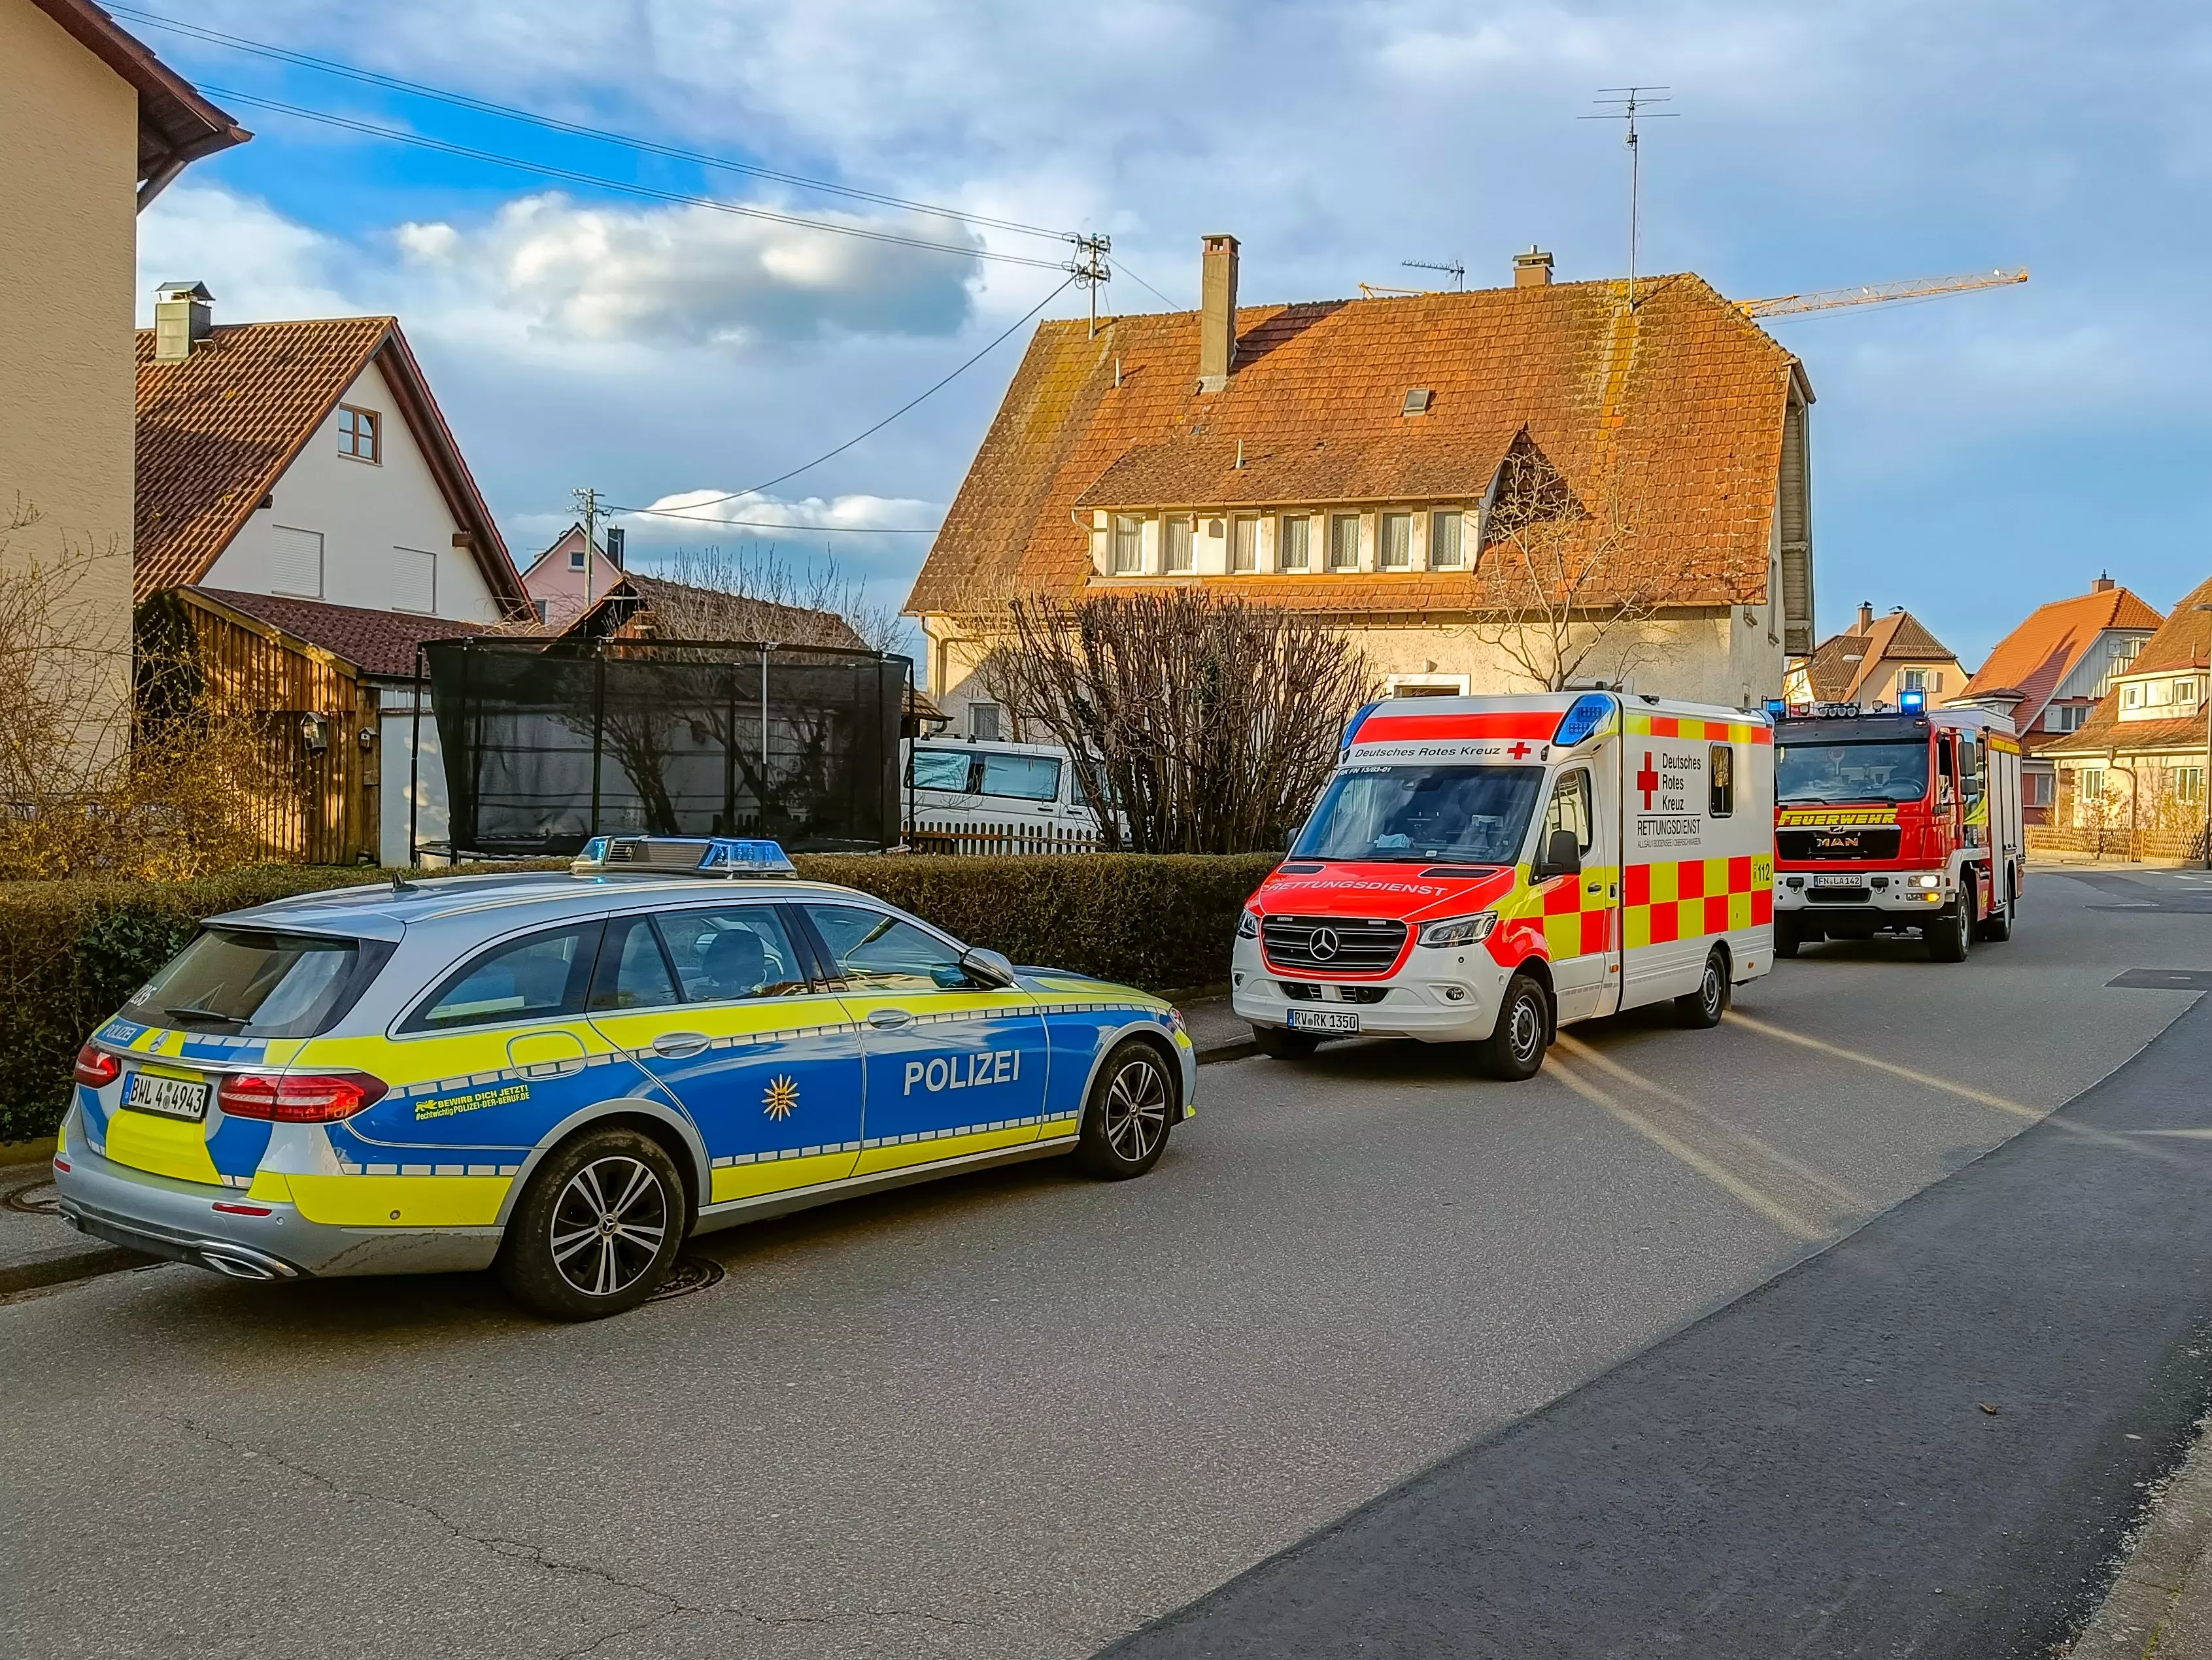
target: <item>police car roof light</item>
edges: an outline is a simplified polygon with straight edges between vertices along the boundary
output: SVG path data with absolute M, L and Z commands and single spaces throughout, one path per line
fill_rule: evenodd
M 755 876 L 796 876 L 797 869 L 779 843 L 772 840 L 716 837 L 711 840 L 697 866 L 700 873 Z
M 1593 692 L 1579 696 L 1564 715 L 1555 733 L 1553 743 L 1556 748 L 1571 748 L 1584 741 L 1601 728 L 1613 714 L 1615 707 L 1613 699 L 1607 694 Z
M 577 875 L 598 876 L 626 873 L 653 875 L 692 874 L 738 878 L 789 877 L 798 873 L 781 845 L 769 839 L 626 835 L 593 836 L 570 866 Z

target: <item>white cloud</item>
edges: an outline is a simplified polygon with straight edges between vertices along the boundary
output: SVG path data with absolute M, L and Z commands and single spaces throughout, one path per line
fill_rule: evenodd
M 624 515 L 637 534 L 659 538 L 696 535 L 721 528 L 750 527 L 750 533 L 769 538 L 782 530 L 821 530 L 880 532 L 913 531 L 932 535 L 945 510 L 943 505 L 915 499 L 858 494 L 833 496 L 781 497 L 758 492 L 731 493 L 724 489 L 702 489 L 665 495 L 646 505 L 648 515 Z
M 343 244 L 283 217 L 263 203 L 213 185 L 179 184 L 165 192 L 138 222 L 137 312 L 141 327 L 151 325 L 154 288 L 170 280 L 202 280 L 216 296 L 218 320 L 273 320 L 361 314 L 371 309 L 340 291 L 331 277 L 346 253 Z

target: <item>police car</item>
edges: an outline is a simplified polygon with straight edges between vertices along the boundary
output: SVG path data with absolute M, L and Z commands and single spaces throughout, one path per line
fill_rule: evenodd
M 243 1279 L 478 1269 L 493 1264 L 523 1303 L 553 1317 L 590 1318 L 633 1307 L 655 1290 L 686 1235 L 919 1180 L 1063 1152 L 1103 1178 L 1144 1174 L 1192 1105 L 1194 1054 L 1177 1014 L 1165 1001 L 1124 987 L 1006 962 L 855 890 L 799 879 L 776 844 L 702 838 L 597 837 L 573 872 L 456 877 L 307 895 L 216 917 L 84 1046 L 54 1168 L 64 1216 L 88 1235 Z

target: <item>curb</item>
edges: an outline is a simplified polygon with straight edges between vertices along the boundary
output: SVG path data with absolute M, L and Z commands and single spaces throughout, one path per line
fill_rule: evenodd
M 124 1248 L 104 1246 L 56 1254 L 27 1261 L 0 1265 L 0 1298 L 157 1263 L 161 1259 Z
M 2076 1660 L 2107 1656 L 2143 1660 L 2160 1648 L 2187 1601 L 2201 1620 L 2212 1588 L 2191 1571 L 2207 1567 L 2203 1556 L 2212 1543 L 2212 1418 L 2199 1421 L 2199 1438 L 2180 1468 L 2159 1492 L 2127 1543 L 2125 1560 L 2102 1604 L 2064 1653 Z

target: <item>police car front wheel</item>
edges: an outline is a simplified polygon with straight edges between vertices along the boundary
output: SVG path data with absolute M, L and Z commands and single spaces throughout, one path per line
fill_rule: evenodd
M 682 1179 L 668 1153 L 655 1140 L 632 1129 L 611 1128 L 586 1134 L 556 1150 L 543 1163 L 510 1219 L 497 1266 L 509 1292 L 538 1313 L 565 1320 L 591 1319 L 623 1312 L 645 1300 L 660 1284 L 681 1243 L 686 1219 Z
M 1084 1112 L 1077 1153 L 1078 1163 L 1090 1174 L 1107 1179 L 1124 1179 L 1144 1174 L 1156 1164 L 1164 1149 L 1171 1122 L 1180 1110 L 1176 1080 L 1158 1049 L 1139 1039 L 1127 1039 L 1114 1049 L 1098 1071 Z

